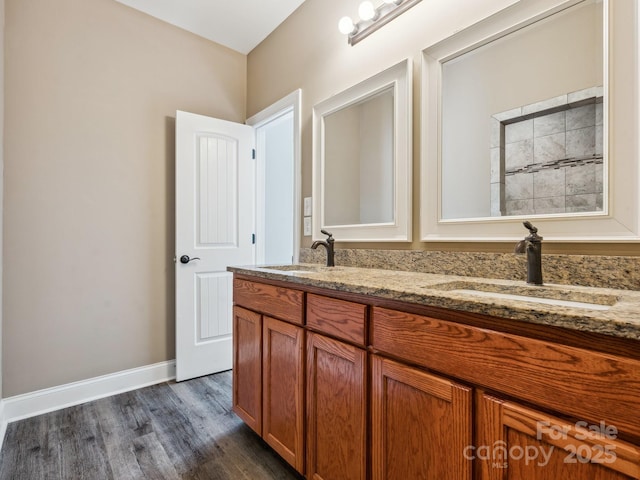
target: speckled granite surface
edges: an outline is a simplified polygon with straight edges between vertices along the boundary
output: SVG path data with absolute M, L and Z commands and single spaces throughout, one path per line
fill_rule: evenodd
M 526 278 L 526 256 L 506 253 L 456 252 L 399 250 L 347 249 L 337 248 L 335 254 L 335 265 L 426 273 L 457 275 L 497 279 L 522 280 Z M 640 290 L 640 257 L 569 255 L 543 254 L 543 274 L 545 282 L 559 284 L 633 290 Z M 324 249 L 313 250 L 305 248 L 300 250 L 300 262 L 323 264 L 326 260 L 326 253 Z
M 466 276 L 338 266 L 332 268 L 311 264 L 295 266 L 287 266 L 285 270 L 263 267 L 228 267 L 229 271 L 267 279 L 282 280 L 298 284 L 367 295 L 419 304 L 490 315 L 514 320 L 640 340 L 640 291 L 547 284 L 542 287 L 529 286 L 523 281 L 478 278 Z M 530 296 L 596 304 L 596 307 L 580 308 L 575 304 L 568 306 L 541 304 Z M 501 294 L 520 295 L 526 299 L 498 298 Z

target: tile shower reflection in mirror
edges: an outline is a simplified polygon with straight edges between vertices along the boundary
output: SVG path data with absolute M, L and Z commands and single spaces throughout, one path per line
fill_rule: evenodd
M 599 86 L 574 92 L 495 114 L 491 118 L 491 216 L 602 211 L 603 206 L 603 88 Z

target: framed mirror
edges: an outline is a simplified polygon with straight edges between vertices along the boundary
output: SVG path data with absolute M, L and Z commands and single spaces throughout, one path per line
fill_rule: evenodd
M 637 108 L 629 107 L 629 100 L 638 94 L 638 72 L 631 67 L 637 62 L 637 13 L 631 2 L 611 2 L 599 0 L 523 0 L 423 51 L 422 157 L 421 180 L 421 240 L 426 241 L 479 241 L 514 240 L 523 236 L 522 220 L 533 220 L 546 240 L 567 241 L 635 241 L 639 239 L 638 174 L 638 143 L 621 132 L 638 125 Z
M 354 242 L 379 241 L 411 241 L 411 167 L 412 163 L 411 132 L 411 61 L 405 60 L 314 106 L 313 113 L 313 240 L 325 238 L 321 229 L 330 231 L 338 241 Z

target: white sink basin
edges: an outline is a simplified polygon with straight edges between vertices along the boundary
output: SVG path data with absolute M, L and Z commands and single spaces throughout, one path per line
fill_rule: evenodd
M 260 268 L 268 270 L 274 270 L 280 272 L 292 274 L 297 274 L 304 273 L 304 274 L 321 272 L 326 271 L 332 267 L 326 267 L 319 265 L 310 265 L 290 264 L 288 265 L 277 265 L 273 266 L 269 265 L 265 266 L 260 266 Z
M 517 301 L 582 309 L 604 311 L 608 310 L 617 302 L 618 297 L 575 290 L 570 290 L 570 287 L 556 286 L 513 286 L 487 283 L 463 282 L 451 282 L 434 286 L 437 289 L 479 297 Z
M 609 310 L 612 306 L 608 305 L 604 305 L 582 302 L 536 297 L 530 296 L 506 294 L 493 292 L 488 292 L 476 290 L 471 290 L 461 289 L 459 290 L 452 290 L 452 292 L 469 294 L 481 297 L 494 298 L 543 304 L 568 307 L 573 308 L 587 309 L 603 311 Z

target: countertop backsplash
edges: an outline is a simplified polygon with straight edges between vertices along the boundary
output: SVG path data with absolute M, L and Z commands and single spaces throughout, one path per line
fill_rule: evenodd
M 384 250 L 335 248 L 335 264 L 341 266 L 383 269 L 392 270 L 510 280 L 524 280 L 526 276 L 526 255 L 503 253 L 430 251 L 410 250 Z M 640 290 L 640 257 L 626 256 L 570 255 L 543 254 L 542 266 L 544 283 L 630 290 Z M 326 253 L 324 249 L 313 250 L 309 248 L 301 248 L 300 253 L 300 262 L 323 264 L 326 260 Z

